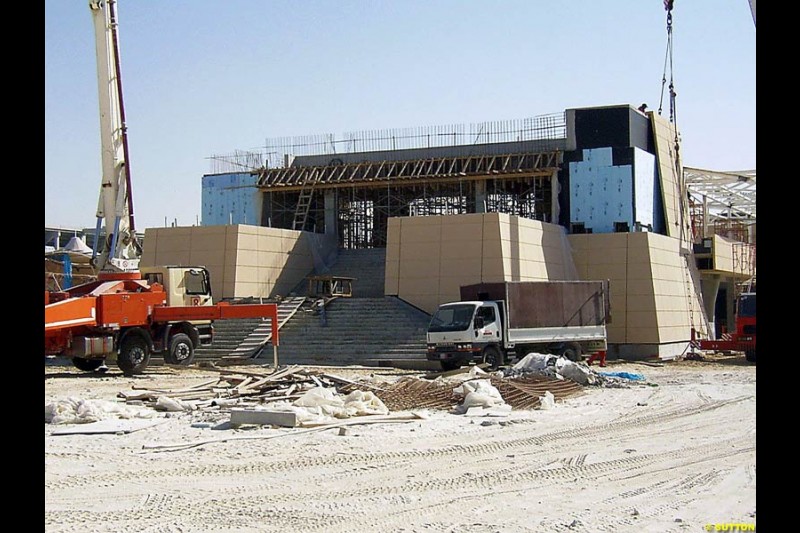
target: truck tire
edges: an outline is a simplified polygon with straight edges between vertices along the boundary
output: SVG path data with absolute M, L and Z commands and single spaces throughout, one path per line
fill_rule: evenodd
M 103 359 L 89 359 L 78 357 L 73 357 L 72 362 L 75 367 L 83 371 L 89 372 L 93 372 L 99 368 L 103 365 L 104 361 Z
M 483 362 L 488 364 L 490 370 L 496 370 L 504 364 L 504 358 L 502 352 L 497 348 L 493 346 L 488 346 L 490 347 L 485 348 L 483 354 Z
M 142 337 L 138 335 L 129 335 L 124 338 L 120 347 L 117 363 L 124 375 L 128 376 L 142 373 L 149 364 L 150 356 L 150 350 L 147 341 Z
M 177 333 L 170 338 L 168 351 L 164 354 L 164 359 L 167 364 L 186 366 L 190 365 L 194 360 L 195 356 L 194 345 L 189 336 L 183 333 Z
M 750 350 L 746 350 L 745 353 L 745 357 L 748 362 L 756 363 L 756 352 L 755 348 Z
M 576 362 L 581 361 L 582 357 L 582 349 L 579 343 L 573 343 L 566 343 L 561 352 L 561 356 L 562 355 L 571 361 Z

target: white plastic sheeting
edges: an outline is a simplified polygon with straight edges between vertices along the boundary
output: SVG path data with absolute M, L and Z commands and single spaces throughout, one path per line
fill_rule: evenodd
M 381 400 L 370 391 L 356 390 L 344 396 L 336 392 L 334 388 L 316 387 L 309 390 L 293 402 L 273 402 L 269 404 L 268 409 L 273 410 L 293 412 L 297 415 L 298 420 L 301 424 L 305 422 L 320 422 L 333 418 L 347 418 L 366 415 L 387 415 L 390 411 Z
M 120 403 L 102 400 L 85 400 L 74 397 L 64 399 L 45 404 L 45 422 L 52 424 L 66 424 L 89 423 L 110 419 L 153 418 L 159 416 L 155 411 L 145 408 L 140 408 Z
M 472 407 L 485 407 L 489 408 L 497 406 L 505 405 L 505 401 L 502 397 L 498 389 L 492 385 L 488 380 L 482 379 L 477 380 L 467 381 L 452 390 L 457 394 L 464 394 L 464 401 L 456 408 L 456 412 L 462 414 Z

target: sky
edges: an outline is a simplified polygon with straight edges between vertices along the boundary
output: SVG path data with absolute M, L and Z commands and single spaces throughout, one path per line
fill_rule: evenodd
M 667 61 L 666 13 L 662 0 L 637 0 L 546 2 L 539 0 L 261 0 L 118 0 L 119 44 L 136 230 L 178 222 L 182 227 L 201 223 L 202 176 L 213 171 L 212 156 L 243 150 L 263 151 L 267 138 L 522 119 L 561 112 L 571 108 L 644 103 L 668 118 L 670 106 L 662 78 L 673 81 L 676 93 L 675 118 L 681 134 L 684 166 L 720 171 L 756 169 L 756 30 L 748 0 L 675 0 L 672 15 L 672 68 Z M 92 17 L 86 1 L 45 0 L 45 226 L 94 227 L 101 177 L 100 120 Z

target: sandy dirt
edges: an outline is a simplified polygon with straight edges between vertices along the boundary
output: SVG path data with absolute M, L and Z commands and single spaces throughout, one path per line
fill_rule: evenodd
M 159 425 L 126 434 L 52 435 L 65 425 L 45 423 L 45 531 L 188 532 L 324 531 L 329 532 L 515 532 L 700 532 L 731 526 L 756 526 L 756 368 L 737 355 L 706 361 L 669 362 L 660 367 L 613 362 L 603 371 L 641 373 L 647 380 L 619 388 L 587 387 L 583 395 L 558 402 L 553 409 L 514 411 L 506 417 L 468 417 L 443 411 L 424 410 L 427 419 L 406 423 L 353 426 L 342 436 L 337 428 L 305 433 L 298 429 L 257 427 L 217 430 L 212 425 L 230 416 L 220 412 L 173 413 Z M 69 397 L 115 401 L 117 393 L 135 386 L 166 389 L 190 386 L 220 375 L 213 369 L 155 367 L 133 379 L 112 370 L 105 375 L 85 374 L 69 366 L 45 364 L 45 404 Z M 333 369 L 341 376 L 392 380 L 415 371 L 355 370 Z M 234 436 L 247 439 L 213 442 L 178 451 L 153 450 L 154 445 L 201 442 Z

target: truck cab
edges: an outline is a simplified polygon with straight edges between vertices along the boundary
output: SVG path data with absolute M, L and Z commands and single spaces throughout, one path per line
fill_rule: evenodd
M 171 265 L 169 266 L 161 266 L 145 267 L 140 269 L 142 279 L 146 280 L 150 285 L 157 283 L 161 285 L 166 293 L 168 306 L 208 306 L 213 305 L 209 272 L 205 267 L 197 266 L 190 267 Z
M 480 362 L 485 360 L 492 366 L 502 365 L 502 347 L 504 340 L 501 306 L 495 301 L 466 301 L 449 303 L 441 305 L 431 319 L 427 334 L 427 359 L 440 362 L 443 369 L 454 369 L 474 361 Z

